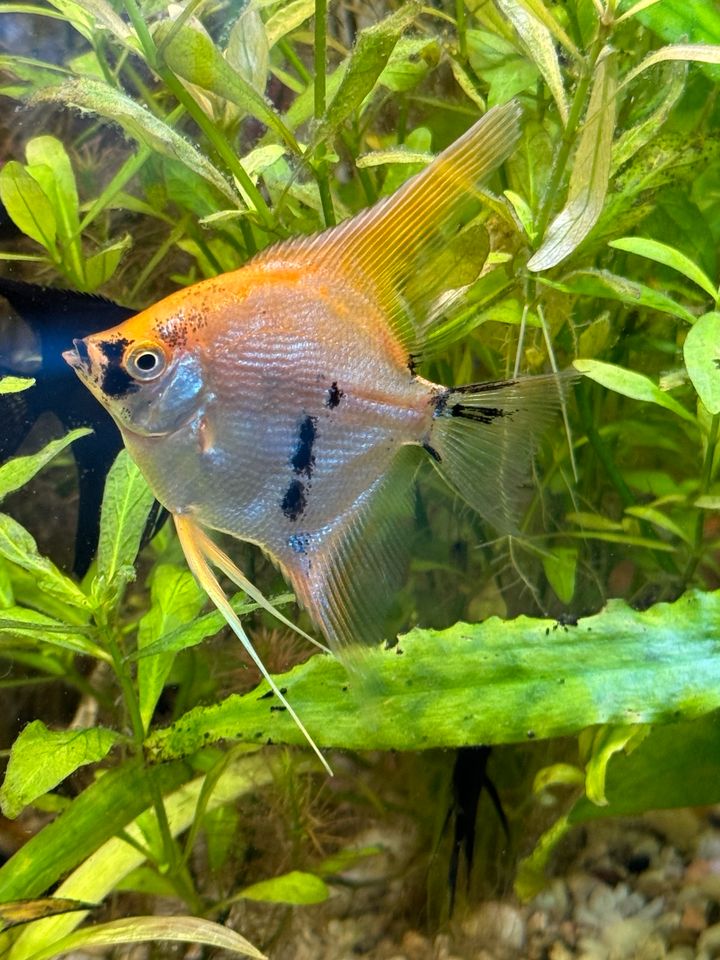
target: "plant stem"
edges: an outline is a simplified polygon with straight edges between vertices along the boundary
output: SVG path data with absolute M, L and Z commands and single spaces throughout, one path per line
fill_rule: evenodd
M 326 106 L 326 75 L 327 23 L 327 0 L 315 0 L 314 47 L 314 119 L 319 122 L 325 114 Z M 325 144 L 321 143 L 317 147 L 314 167 L 326 226 L 335 225 L 336 220 L 328 174 Z
M 705 495 L 709 490 L 712 480 L 714 461 L 720 427 L 720 414 L 715 414 L 712 418 L 709 431 L 701 476 L 699 495 Z M 683 577 L 684 584 L 686 587 L 693 576 L 702 557 L 703 547 L 705 514 L 703 509 L 699 507 L 696 520 L 694 540 L 694 547 Z
M 467 56 L 466 19 L 465 14 L 465 0 L 455 0 L 456 27 L 458 40 L 458 49 L 461 57 L 465 60 Z

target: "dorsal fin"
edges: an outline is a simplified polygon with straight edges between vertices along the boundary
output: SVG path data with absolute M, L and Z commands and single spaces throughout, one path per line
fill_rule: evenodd
M 467 206 L 477 209 L 478 183 L 507 157 L 517 142 L 520 132 L 519 120 L 521 111 L 516 100 L 490 110 L 461 137 L 435 158 L 427 168 L 414 176 L 392 195 L 343 223 L 311 237 L 279 244 L 263 252 L 255 259 L 267 262 L 291 257 L 334 266 L 347 276 L 362 283 L 379 299 L 391 327 L 410 354 L 420 353 L 427 327 L 428 298 L 422 284 L 414 283 L 411 290 L 406 289 L 424 265 L 431 266 L 432 258 L 445 246 L 452 231 L 467 220 Z M 441 279 L 428 270 L 433 293 L 443 289 Z

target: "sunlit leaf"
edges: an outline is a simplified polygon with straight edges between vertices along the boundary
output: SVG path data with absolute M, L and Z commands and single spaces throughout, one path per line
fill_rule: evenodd
M 11 376 L 0 377 L 0 396 L 15 393 L 21 392 L 32 387 L 35 383 L 35 379 L 31 378 Z M 0 492 L 2 489 L 2 483 L 0 480 Z
M 669 267 L 679 272 L 702 288 L 714 301 L 718 293 L 714 285 L 701 268 L 680 251 L 671 246 L 652 239 L 639 237 L 625 237 L 608 243 L 611 247 L 642 256 Z
M 287 3 L 283 3 L 273 15 L 269 17 L 265 25 L 268 45 L 271 49 L 278 41 L 298 27 L 315 13 L 315 0 L 291 0 Z
M 710 413 L 714 415 L 720 413 L 720 313 L 710 312 L 699 318 L 686 337 L 683 350 L 686 367 L 690 378 L 702 402 Z
M 574 157 L 566 204 L 549 226 L 541 246 L 526 264 L 530 270 L 537 271 L 549 269 L 569 257 L 589 233 L 602 212 L 609 181 L 616 107 L 617 67 L 615 52 L 608 48 L 601 55 L 596 66 L 594 81 L 577 149 Z
M 638 372 L 600 361 L 588 359 L 578 359 L 572 364 L 578 371 L 601 385 L 630 399 L 657 404 L 671 411 L 691 423 L 695 424 L 695 417 L 671 396 L 663 391 L 648 377 Z
M 81 766 L 101 761 L 117 741 L 119 736 L 116 732 L 104 728 L 72 729 L 61 731 L 50 731 L 41 721 L 37 720 L 26 725 L 12 746 L 7 769 L 0 793 L 0 804 L 5 817 L 14 818 L 29 804 L 38 797 L 51 790 Z

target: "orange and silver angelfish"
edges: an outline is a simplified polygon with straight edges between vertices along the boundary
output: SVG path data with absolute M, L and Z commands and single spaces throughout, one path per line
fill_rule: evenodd
M 408 527 L 413 511 L 413 477 L 420 460 L 429 458 L 453 490 L 499 530 L 512 530 L 518 492 L 527 475 L 535 441 L 560 406 L 562 389 L 554 375 L 454 387 L 429 382 L 413 370 L 451 300 L 432 265 L 456 231 L 468 204 L 478 210 L 479 181 L 507 157 L 519 138 L 519 107 L 512 103 L 493 109 L 427 167 L 374 207 L 318 235 L 290 240 L 268 248 L 239 269 L 181 290 L 110 330 L 78 340 L 64 356 L 118 424 L 127 447 L 159 501 L 172 513 L 190 568 L 230 624 L 311 743 L 309 736 L 257 657 L 210 567 L 214 566 L 267 607 L 273 609 L 205 531 L 220 531 L 260 546 L 289 580 L 299 601 L 335 651 L 381 638 L 384 604 L 402 580 Z

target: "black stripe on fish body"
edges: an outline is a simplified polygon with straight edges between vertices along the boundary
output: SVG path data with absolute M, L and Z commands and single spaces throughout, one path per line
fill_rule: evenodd
M 293 479 L 290 483 L 281 503 L 281 508 L 284 515 L 293 522 L 298 520 L 304 513 L 307 504 L 305 486 L 299 479 Z
M 122 360 L 129 341 L 123 338 L 104 341 L 98 344 L 107 361 L 103 371 L 100 387 L 108 397 L 121 397 L 138 390 L 139 385 L 127 372 L 122 365 Z
M 325 404 L 328 408 L 333 409 L 339 405 L 344 393 L 338 386 L 337 381 L 333 381 L 331 386 L 327 392 L 328 395 Z
M 305 473 L 307 477 L 311 477 L 315 461 L 313 448 L 317 435 L 317 418 L 308 415 L 300 422 L 296 447 L 291 460 L 291 464 L 295 473 L 300 474 Z

